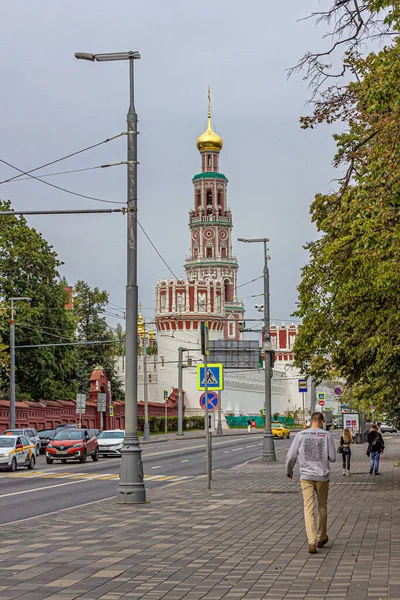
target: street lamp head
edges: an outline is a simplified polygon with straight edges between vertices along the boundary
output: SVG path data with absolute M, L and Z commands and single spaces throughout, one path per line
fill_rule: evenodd
M 114 61 L 119 60 L 140 59 L 140 53 L 137 51 L 127 51 L 129 52 L 107 53 L 99 54 L 95 54 L 79 52 L 75 53 L 75 57 L 78 59 L 93 61 Z
M 238 241 L 248 243 L 264 243 L 269 242 L 269 239 L 267 238 L 260 238 L 252 239 L 238 238 Z
M 95 59 L 95 55 L 90 53 L 76 52 L 74 56 L 78 59 L 94 61 Z

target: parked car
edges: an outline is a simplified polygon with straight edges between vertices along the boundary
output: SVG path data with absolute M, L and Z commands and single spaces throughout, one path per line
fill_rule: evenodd
M 71 429 L 77 429 L 77 425 L 75 424 L 58 424 L 55 429 L 55 433 L 57 433 L 61 430 L 66 429 L 64 428 Z
M 282 439 L 284 438 L 289 439 L 290 437 L 290 430 L 281 423 L 279 422 L 273 422 L 271 425 L 272 433 L 273 437 L 277 437 Z
M 47 464 L 52 464 L 54 460 L 59 460 L 64 463 L 68 460 L 77 460 L 82 463 L 86 462 L 88 456 L 91 456 L 93 461 L 99 461 L 99 450 L 97 438 L 89 429 L 77 429 L 63 428 L 57 432 L 52 440 L 48 444 L 46 450 L 46 460 Z
M 383 433 L 397 433 L 397 428 L 394 427 L 385 422 L 381 422 L 381 426 L 380 424 L 382 434 Z
M 35 466 L 35 460 L 36 446 L 26 437 L 22 435 L 15 435 L 8 433 L 5 435 L 0 435 L 0 468 L 5 469 L 12 472 L 16 471 L 19 466 L 23 466 L 33 470 Z
M 40 452 L 41 454 L 45 454 L 46 448 L 49 442 L 54 438 L 56 431 L 55 429 L 46 429 L 48 430 L 44 430 L 38 431 L 38 435 L 40 440 Z
M 36 430 L 32 428 L 16 428 L 12 429 L 9 429 L 3 432 L 3 435 L 22 435 L 28 438 L 35 447 L 35 453 L 37 457 L 40 452 L 40 448 L 41 444 L 40 439 Z
M 106 430 L 99 434 L 98 438 L 99 448 L 99 452 L 101 456 L 121 456 L 121 450 L 125 434 L 124 430 Z

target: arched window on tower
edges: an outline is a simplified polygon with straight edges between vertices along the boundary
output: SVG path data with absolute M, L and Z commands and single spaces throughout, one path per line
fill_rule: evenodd
M 207 158 L 207 165 L 210 166 L 211 166 L 211 155 L 208 155 Z
M 207 191 L 207 206 L 212 206 L 212 193 L 211 191 Z
M 212 258 L 213 256 L 213 248 L 209 246 L 207 246 L 206 249 L 206 257 L 208 258 Z
M 226 258 L 227 256 L 227 248 L 224 246 L 222 246 L 221 249 L 221 256 L 222 258 Z

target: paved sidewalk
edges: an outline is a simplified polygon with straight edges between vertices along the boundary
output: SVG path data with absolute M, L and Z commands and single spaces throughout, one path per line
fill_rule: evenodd
M 207 492 L 204 478 L 181 484 L 172 484 L 148 491 L 150 504 L 136 507 L 118 505 L 113 501 L 105 501 L 80 508 L 0 527 L 0 600 L 22 599 L 27 600 L 117 600 L 121 599 L 150 600 L 241 600 L 296 600 L 307 599 L 400 600 L 400 468 L 393 466 L 400 454 L 400 436 L 387 436 L 387 450 L 381 463 L 381 476 L 370 476 L 365 445 L 353 446 L 352 475 L 348 478 L 342 476 L 341 461 L 333 466 L 329 508 L 329 544 L 315 555 L 309 555 L 303 525 L 302 502 L 298 481 L 288 481 L 284 471 L 284 451 L 278 454 L 278 462 L 272 465 L 253 462 L 239 468 L 215 472 L 212 492 Z

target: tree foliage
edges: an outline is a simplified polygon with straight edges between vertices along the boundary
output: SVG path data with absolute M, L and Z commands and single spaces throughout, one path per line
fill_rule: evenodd
M 331 123 L 339 121 L 343 130 L 335 135 L 337 151 L 333 164 L 343 172 L 335 192 L 329 195 L 317 194 L 311 206 L 312 218 L 321 236 L 306 246 L 311 258 L 304 268 L 299 288 L 300 306 L 297 314 L 303 321 L 295 346 L 296 365 L 316 377 L 317 381 L 333 376 L 345 379 L 351 391 L 352 403 L 368 408 L 371 403 L 400 425 L 400 235 L 400 40 L 396 35 L 399 28 L 400 2 L 384 0 L 365 1 L 362 6 L 363 27 L 358 28 L 356 21 L 361 16 L 355 13 L 351 25 L 355 36 L 346 49 L 342 70 L 352 74 L 352 80 L 346 84 L 335 83 L 317 91 L 313 115 L 302 119 L 302 127 L 313 127 L 322 122 Z M 389 42 L 379 50 L 362 56 L 359 50 L 360 41 L 379 34 L 389 36 Z M 341 12 L 350 6 L 359 6 L 357 2 L 336 2 L 330 17 L 340 26 Z M 316 54 L 308 58 L 314 74 L 318 71 Z M 326 80 L 326 73 L 319 69 L 319 83 Z
M 76 375 L 82 392 L 88 391 L 90 375 L 96 366 L 101 366 L 104 370 L 112 385 L 113 397 L 117 399 L 121 398 L 122 394 L 121 384 L 116 375 L 115 364 L 115 358 L 122 351 L 124 335 L 121 326 L 116 333 L 108 324 L 105 315 L 105 310 L 109 300 L 108 293 L 96 287 L 92 289 L 85 281 L 78 281 L 75 286 L 74 293 L 73 313 L 77 321 L 77 339 L 82 342 L 105 342 L 101 343 L 85 344 L 78 347 L 78 358 L 79 368 Z M 109 343 L 114 339 L 116 343 Z
M 24 346 L 51 343 L 73 338 L 75 325 L 69 314 L 64 308 L 65 300 L 64 283 L 60 278 L 58 270 L 61 263 L 52 247 L 34 228 L 29 227 L 23 217 L 11 216 L 0 216 L 0 300 L 4 308 L 2 318 L 2 344 L 9 347 L 10 297 L 29 297 L 30 301 L 15 301 L 16 346 Z M 16 380 L 18 396 L 33 399 L 61 397 L 70 397 L 73 391 L 69 383 L 75 368 L 75 353 L 71 347 L 41 347 L 16 349 Z M 8 395 L 9 380 L 7 367 L 1 371 L 1 392 Z M 0 202 L 0 211 L 12 210 L 9 202 Z

